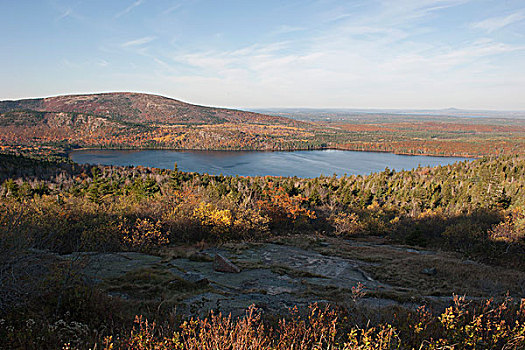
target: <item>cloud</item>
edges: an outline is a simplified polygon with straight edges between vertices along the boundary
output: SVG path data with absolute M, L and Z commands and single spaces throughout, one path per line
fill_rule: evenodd
M 141 46 L 151 42 L 157 38 L 153 36 L 146 36 L 148 37 L 144 37 L 129 41 L 125 42 L 126 43 L 121 44 L 121 47 L 130 47 Z
M 77 60 L 73 60 L 73 61 L 67 58 L 63 58 L 61 61 L 63 65 L 69 68 L 74 69 L 82 69 L 86 68 L 91 69 L 94 67 L 101 67 L 103 68 L 109 66 L 109 62 L 101 58 L 93 58 L 91 59 L 89 58 Z
M 118 18 L 128 13 L 134 9 L 135 8 L 141 5 L 144 1 L 145 0 L 136 0 L 136 1 L 122 11 L 116 14 L 114 18 Z
M 496 17 L 488 18 L 482 21 L 471 24 L 471 28 L 484 30 L 488 33 L 491 33 L 509 25 L 520 21 L 525 19 L 525 15 L 523 11 L 521 11 L 509 15 L 504 17 Z
M 519 38 L 500 37 L 487 39 L 489 33 L 524 19 L 525 8 L 505 13 L 494 12 L 494 18 L 475 17 L 480 11 L 469 12 L 474 5 L 462 6 L 468 0 L 357 0 L 350 3 L 342 0 L 319 0 L 320 5 L 314 4 L 315 13 L 282 21 L 277 18 L 260 29 L 255 28 L 251 39 L 256 40 L 255 44 L 242 43 L 228 30 L 235 27 L 205 27 L 205 41 L 199 32 L 194 36 L 175 31 L 163 32 L 158 29 L 122 39 L 116 49 L 147 57 L 132 74 L 143 74 L 143 79 L 119 69 L 112 69 L 125 76 L 121 83 L 150 89 L 195 103 L 236 107 L 256 106 L 418 108 L 464 107 L 517 106 L 523 103 L 519 96 L 525 86 L 525 68 L 518 64 L 525 49 L 525 42 Z M 159 10 L 158 20 L 173 23 L 172 18 L 181 7 L 186 8 L 184 0 L 170 0 Z M 226 33 L 221 40 L 209 39 L 218 28 Z M 465 17 L 478 22 L 468 25 L 476 31 L 465 31 Z M 139 6 L 143 1 L 135 1 L 121 16 Z M 174 34 L 178 32 L 176 44 L 165 45 Z M 107 72 L 105 61 L 99 61 L 99 70 Z M 114 65 L 111 54 L 103 56 Z M 192 14 L 191 7 L 183 16 Z M 330 3 L 339 6 L 320 6 Z M 66 61 L 69 68 L 75 63 Z
M 73 12 L 71 8 L 68 8 L 59 15 L 55 20 L 57 22 L 65 18 L 71 16 Z
M 80 67 L 80 64 L 71 61 L 66 58 L 64 58 L 61 60 L 63 65 L 69 68 L 76 68 Z
M 464 72 L 477 72 L 483 74 L 490 70 L 496 69 L 491 62 L 495 58 L 502 54 L 525 49 L 525 46 L 514 46 L 505 44 L 490 40 L 479 40 L 470 44 L 460 48 L 450 47 L 443 47 L 437 46 L 423 52 L 411 51 L 401 53 L 389 60 L 385 61 L 378 66 L 379 70 L 400 78 L 408 79 L 409 78 L 413 81 L 421 80 L 417 77 L 445 76 L 453 73 L 460 75 Z
M 394 24 L 399 24 L 424 18 L 435 12 L 467 3 L 470 0 L 398 0 L 394 1 L 388 0 L 380 0 L 380 8 L 378 11 L 378 15 L 374 16 L 377 21 L 387 21 Z
M 502 63 L 501 57 L 525 49 L 525 45 L 510 44 L 493 40 L 473 38 L 457 43 L 421 40 L 418 36 L 422 32 L 418 26 L 409 27 L 413 21 L 419 21 L 418 14 L 461 3 L 449 1 L 445 2 L 427 1 L 423 9 L 413 7 L 403 20 L 397 16 L 391 17 L 383 13 L 373 18 L 365 16 L 351 16 L 325 28 L 315 35 L 300 36 L 291 41 L 265 42 L 227 50 L 215 49 L 199 49 L 174 55 L 163 63 L 172 68 L 160 74 L 173 83 L 184 87 L 184 94 L 192 93 L 196 96 L 207 96 L 209 103 L 241 107 L 238 102 L 251 106 L 286 105 L 290 106 L 337 107 L 359 106 L 364 107 L 440 107 L 443 100 L 447 105 L 474 106 L 481 101 L 484 91 L 490 91 L 510 77 L 507 66 Z M 501 98 L 501 94 L 494 93 L 491 99 L 484 100 L 487 104 Z M 395 12 L 391 5 L 388 9 L 389 14 Z M 194 82 L 190 77 L 199 77 Z M 520 79 L 516 86 L 524 83 Z
M 182 5 L 183 4 L 179 3 L 168 8 L 161 13 L 164 15 L 166 15 L 171 13 L 179 9 Z
M 326 22 L 337 22 L 347 19 L 354 20 L 362 15 L 363 11 L 373 10 L 367 13 L 366 21 L 379 22 L 386 21 L 397 24 L 409 21 L 423 18 L 435 12 L 464 4 L 473 0 L 381 0 L 369 1 L 365 0 L 360 2 L 358 1 L 347 2 L 351 4 L 330 9 L 324 13 Z

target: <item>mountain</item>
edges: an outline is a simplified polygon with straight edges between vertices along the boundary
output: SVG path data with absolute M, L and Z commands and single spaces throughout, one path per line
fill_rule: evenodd
M 251 112 L 222 108 L 208 107 L 190 104 L 166 97 L 157 95 L 138 93 L 124 92 L 122 93 L 108 93 L 77 95 L 70 95 L 33 99 L 26 99 L 14 101 L 0 101 L 0 113 L 4 113 L 19 110 L 28 110 L 42 112 L 56 112 L 79 113 L 115 119 L 133 123 L 193 124 L 216 124 L 228 122 L 233 123 L 291 124 L 298 123 L 288 118 L 272 116 Z
M 59 153 L 76 148 L 152 148 L 175 149 L 225 150 L 293 150 L 325 147 L 323 141 L 318 139 L 313 131 L 319 129 L 312 124 L 283 117 L 230 109 L 200 106 L 157 95 L 124 92 L 81 95 L 72 95 L 12 101 L 0 101 L 0 150 L 19 152 L 40 152 Z

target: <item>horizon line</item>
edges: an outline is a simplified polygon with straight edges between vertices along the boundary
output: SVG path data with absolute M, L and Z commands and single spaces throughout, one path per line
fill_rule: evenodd
M 300 106 L 244 106 L 240 105 L 232 106 L 225 106 L 190 102 L 166 95 L 162 93 L 154 92 L 119 90 L 114 90 L 110 91 L 88 92 L 78 92 L 51 94 L 47 96 L 34 96 L 18 98 L 1 98 L 0 102 L 8 102 L 24 100 L 42 99 L 49 98 L 67 96 L 99 95 L 104 94 L 140 94 L 163 97 L 185 103 L 199 106 L 219 108 L 234 109 L 249 111 L 260 110 L 269 110 L 273 111 L 298 109 L 307 110 L 340 110 L 369 112 L 377 111 L 402 112 L 423 112 L 444 111 L 467 112 L 502 112 L 525 113 L 525 109 L 480 109 L 473 107 L 461 108 L 455 107 L 443 107 L 439 108 L 417 107 L 396 108 L 386 107 L 322 107 Z

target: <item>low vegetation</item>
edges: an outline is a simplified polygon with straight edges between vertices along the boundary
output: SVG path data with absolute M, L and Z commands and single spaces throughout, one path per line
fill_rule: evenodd
M 279 320 L 275 327 L 266 327 L 253 307 L 249 309 L 245 317 L 236 320 L 220 315 L 214 315 L 202 320 L 193 320 L 183 323 L 180 331 L 171 332 L 156 326 L 137 316 L 135 326 L 129 335 L 121 339 L 105 338 L 105 349 L 116 347 L 146 349 L 249 349 L 383 349 L 494 349 L 498 348 L 511 349 L 519 349 L 525 345 L 525 312 L 524 305 L 511 307 L 507 301 L 496 305 L 490 300 L 483 305 L 471 305 L 462 298 L 455 297 L 454 304 L 436 317 L 423 308 L 411 313 L 396 317 L 392 324 L 388 323 L 373 326 L 353 327 L 345 321 L 346 317 L 336 311 L 314 305 L 310 306 L 308 314 L 302 317 L 292 311 L 292 318 Z
M 93 166 L 51 161 L 43 162 L 22 157 L 3 155 L 0 169 L 2 213 L 0 219 L 5 236 L 15 232 L 34 247 L 64 253 L 81 250 L 136 250 L 147 251 L 169 242 L 224 242 L 230 240 L 255 240 L 266 236 L 302 232 L 321 232 L 337 236 L 383 236 L 400 243 L 455 251 L 494 263 L 523 267 L 521 259 L 514 259 L 514 254 L 523 253 L 523 215 L 525 204 L 525 159 L 518 157 L 489 158 L 439 167 L 397 172 L 389 170 L 366 176 L 320 177 L 312 179 L 261 177 L 229 177 L 138 167 Z
M 388 242 L 453 252 L 464 258 L 503 268 L 525 271 L 525 158 L 518 156 L 502 156 L 438 167 L 397 172 L 389 170 L 366 176 L 321 177 L 313 179 L 267 177 L 228 177 L 149 168 L 78 165 L 65 160 L 39 159 L 0 154 L 0 336 L 8 348 L 56 348 L 68 343 L 69 348 L 126 348 L 161 349 L 165 348 L 198 349 L 217 348 L 217 344 L 228 344 L 233 349 L 311 349 L 316 348 L 371 349 L 415 348 L 422 349 L 517 349 L 525 347 L 525 311 L 519 301 L 479 301 L 457 298 L 455 304 L 446 310 L 411 310 L 400 308 L 378 319 L 364 313 L 357 322 L 358 310 L 337 310 L 312 306 L 310 317 L 301 310 L 289 318 L 281 319 L 259 313 L 255 308 L 249 309 L 246 317 L 238 319 L 217 315 L 191 321 L 178 314 L 161 312 L 152 305 L 133 323 L 134 312 L 117 297 L 111 296 L 86 280 L 80 272 L 82 260 L 63 259 L 61 254 L 83 251 L 113 252 L 130 251 L 161 254 L 166 247 L 183 244 L 217 244 L 233 241 L 256 241 L 299 234 L 346 238 L 380 237 Z M 151 289 L 196 288 L 183 282 L 172 284 L 173 279 L 164 272 L 155 274 L 153 270 L 143 270 L 141 274 L 126 276 L 141 286 L 139 293 L 150 293 Z M 147 282 L 152 277 L 159 281 L 156 287 Z
M 525 306 L 508 300 L 498 304 L 490 300 L 483 303 L 466 302 L 464 298 L 455 297 L 453 305 L 437 315 L 424 308 L 413 311 L 398 309 L 388 316 L 391 321 L 373 325 L 369 323 L 362 325 L 353 324 L 345 312 L 312 304 L 304 315 L 292 308 L 290 317 L 274 320 L 266 319 L 254 306 L 248 309 L 245 316 L 235 319 L 230 316 L 212 314 L 205 319 L 191 319 L 175 324 L 167 321 L 161 324 L 150 322 L 142 316 L 137 316 L 130 331 L 102 328 L 92 329 L 92 319 L 84 323 L 70 320 L 70 315 L 51 323 L 47 320 L 28 318 L 21 324 L 14 324 L 3 318 L 0 330 L 4 345 L 20 348 L 57 348 L 61 343 L 63 349 L 87 348 L 94 345 L 102 349 L 292 349 L 331 349 L 360 350 L 421 349 L 504 349 L 520 350 L 525 346 Z M 112 309 L 98 309 L 108 317 Z

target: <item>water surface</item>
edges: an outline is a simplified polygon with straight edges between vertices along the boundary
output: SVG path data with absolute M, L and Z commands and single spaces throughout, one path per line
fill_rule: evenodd
M 415 168 L 419 165 L 424 166 L 431 166 L 444 165 L 464 160 L 467 158 L 449 157 L 415 156 L 397 155 L 389 153 L 325 150 L 284 152 L 232 151 L 182 151 L 160 150 L 83 150 L 70 153 L 70 157 L 77 163 L 83 163 L 125 166 L 129 165 L 173 169 L 176 162 L 180 171 L 207 173 L 212 175 L 271 176 L 294 176 L 306 178 L 316 177 L 322 175 L 366 174 L 382 171 L 386 168 L 398 170 L 406 170 Z

